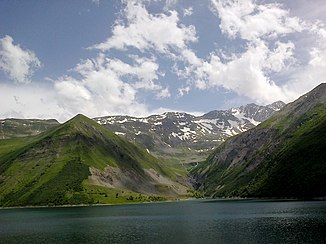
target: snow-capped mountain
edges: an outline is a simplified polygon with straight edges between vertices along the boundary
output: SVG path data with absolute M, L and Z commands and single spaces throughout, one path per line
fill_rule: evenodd
M 111 116 L 94 118 L 95 121 L 113 131 L 117 134 L 148 149 L 155 154 L 161 155 L 169 154 L 171 155 L 180 153 L 185 150 L 189 151 L 203 152 L 211 150 L 231 136 L 236 135 L 249 129 L 254 127 L 271 116 L 276 111 L 280 110 L 285 104 L 280 101 L 266 106 L 259 106 L 255 104 L 251 104 L 227 110 L 218 110 L 212 111 L 201 116 L 195 116 L 190 114 L 178 112 L 169 112 L 158 115 L 154 115 L 144 118 L 140 118 L 125 116 Z

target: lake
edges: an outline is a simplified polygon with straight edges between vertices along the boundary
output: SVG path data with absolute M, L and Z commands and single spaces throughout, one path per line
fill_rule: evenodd
M 0 209 L 0 243 L 326 243 L 326 201 L 284 201 L 242 200 L 197 200 L 175 202 L 129 205 L 96 206 L 80 207 L 50 208 Z

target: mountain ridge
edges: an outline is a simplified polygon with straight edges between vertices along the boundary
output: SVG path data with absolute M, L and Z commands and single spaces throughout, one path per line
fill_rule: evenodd
M 192 171 L 197 183 L 196 188 L 205 191 L 208 195 L 219 196 L 274 197 L 310 197 L 326 195 L 325 181 L 326 177 L 326 154 L 326 144 L 324 139 L 326 135 L 326 84 L 322 84 L 295 101 L 289 104 L 256 127 L 242 134 L 229 139 L 212 153 L 207 160 Z
M 35 137 L 25 138 L 19 138 L 21 145 L 11 139 L 0 141 L 0 205 L 5 206 L 63 204 L 100 203 L 123 201 L 118 195 L 128 194 L 133 198 L 139 194 L 165 196 L 178 196 L 187 193 L 188 186 L 183 184 L 182 177 L 167 168 L 164 164 L 144 150 L 121 138 L 98 124 L 94 121 L 82 115 L 77 115 L 69 121 Z M 11 150 L 7 151 L 3 150 L 3 146 L 10 146 L 10 142 L 13 142 Z M 111 194 L 110 198 L 104 197 Z
M 152 115 L 143 118 L 139 118 L 128 116 L 109 116 L 94 118 L 95 121 L 131 142 L 136 144 L 161 159 L 169 162 L 176 169 L 183 171 L 185 166 L 180 168 L 180 163 L 185 164 L 194 163 L 205 160 L 209 153 L 229 137 L 243 132 L 254 127 L 284 106 L 283 102 L 278 101 L 266 106 L 260 106 L 252 103 L 242 106 L 225 110 L 214 110 L 200 116 L 196 116 L 182 112 L 168 112 L 158 115 Z M 14 123 L 11 123 L 12 118 L 5 120 L 0 120 L 0 139 L 8 138 L 23 137 L 38 134 L 59 124 L 57 121 L 45 120 L 24 120 L 14 119 Z
M 94 118 L 95 121 L 128 140 L 148 149 L 150 152 L 159 157 L 172 158 L 178 158 L 185 163 L 201 161 L 207 156 L 209 152 L 224 141 L 229 137 L 243 132 L 257 125 L 277 111 L 285 105 L 283 102 L 279 101 L 266 106 L 261 106 L 254 104 L 250 104 L 226 110 L 214 110 L 200 116 L 195 116 L 190 114 L 178 112 L 169 112 L 158 115 L 152 115 L 147 117 L 141 118 L 126 116 L 110 116 Z
M 8 118 L 6 119 L 0 119 L 0 139 L 6 139 L 16 137 L 23 137 L 36 135 L 56 126 L 60 124 L 56 119 L 24 119 Z

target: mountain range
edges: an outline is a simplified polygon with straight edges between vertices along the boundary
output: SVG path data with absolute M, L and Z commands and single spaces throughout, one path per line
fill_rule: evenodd
M 215 147 L 219 145 L 231 136 L 241 133 L 257 125 L 271 116 L 276 111 L 280 110 L 285 104 L 279 101 L 266 106 L 261 106 L 254 104 L 250 104 L 226 110 L 217 110 L 211 111 L 201 116 L 195 116 L 187 113 L 175 112 L 169 112 L 158 115 L 152 115 L 148 117 L 140 118 L 125 116 L 110 116 L 94 118 L 95 121 L 127 140 L 147 150 L 159 158 L 179 167 L 180 162 L 187 163 L 203 161 Z M 49 129 L 59 125 L 59 122 L 53 119 L 49 120 L 23 119 L 5 119 L 0 121 L 0 137 L 1 139 L 36 135 Z
M 326 84 L 322 84 L 293 102 L 286 105 L 280 101 L 266 106 L 251 104 L 222 111 L 212 111 L 201 116 L 172 112 L 141 118 L 125 116 L 110 116 L 91 119 L 79 114 L 62 125 L 57 120 L 31 120 L 5 119 L 0 121 L 0 206 L 57 205 L 138 202 L 194 196 L 227 197 L 326 197 Z
M 326 84 L 321 84 L 310 92 L 302 96 L 297 100 L 288 104 L 281 110 L 265 121 L 252 129 L 229 139 L 215 150 L 204 163 L 197 166 L 192 171 L 196 181 L 196 188 L 211 196 L 271 197 L 321 197 L 326 196 Z
M 228 138 L 248 130 L 254 127 L 271 116 L 276 111 L 280 110 L 285 104 L 279 101 L 266 106 L 261 106 L 254 104 L 250 104 L 226 110 L 215 110 L 207 113 L 201 116 L 195 116 L 190 114 L 177 112 L 169 112 L 158 115 L 154 115 L 143 118 L 138 118 L 126 116 L 111 116 L 94 118 L 98 123 L 130 141 L 135 143 L 142 147 L 147 149 L 156 156 L 178 162 L 195 162 L 203 160 L 208 156 L 209 152 Z

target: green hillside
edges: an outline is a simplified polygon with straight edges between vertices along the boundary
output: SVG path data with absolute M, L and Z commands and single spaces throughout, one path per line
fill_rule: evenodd
M 82 115 L 79 115 L 64 124 L 58 126 L 45 133 L 32 137 L 0 140 L 0 206 L 7 206 L 81 204 L 98 203 L 110 203 L 130 201 L 144 201 L 150 196 L 176 196 L 185 193 L 187 188 L 183 185 L 177 182 L 178 176 L 165 167 L 163 163 L 143 150 L 117 136 L 108 130 L 102 127 L 92 120 Z
M 43 120 L 39 119 L 17 119 L 12 118 L 8 119 L 0 120 L 0 139 L 6 139 L 10 138 L 23 137 L 36 135 L 48 130 L 49 129 L 59 125 L 58 121 L 54 119 Z
M 322 84 L 315 89 L 284 108 L 269 119 L 253 129 L 230 139 L 223 144 L 208 158 L 206 162 L 196 168 L 192 172 L 197 181 L 197 188 L 203 191 L 208 195 L 221 196 L 264 197 L 322 197 L 326 195 L 326 84 Z

